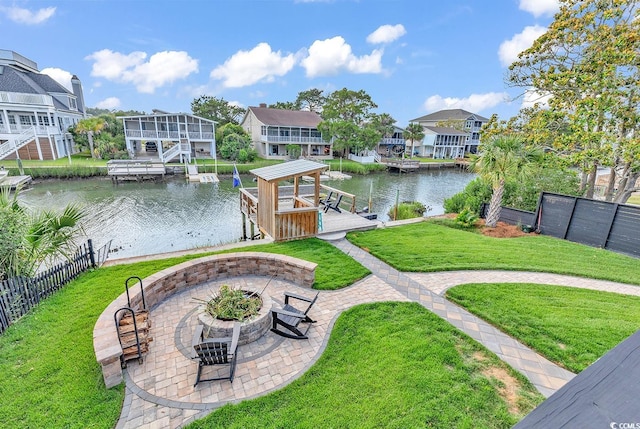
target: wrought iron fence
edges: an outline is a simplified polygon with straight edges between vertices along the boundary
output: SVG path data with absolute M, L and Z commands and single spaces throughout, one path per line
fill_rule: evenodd
M 39 273 L 34 278 L 20 277 L 15 277 L 0 281 L 0 333 L 4 332 L 7 328 L 21 317 L 29 312 L 32 308 L 89 269 L 98 267 L 105 261 L 109 251 L 111 240 L 96 251 L 93 247 L 92 240 L 88 240 L 87 243 L 82 244 L 74 256 L 69 260 L 60 263 L 46 270 Z

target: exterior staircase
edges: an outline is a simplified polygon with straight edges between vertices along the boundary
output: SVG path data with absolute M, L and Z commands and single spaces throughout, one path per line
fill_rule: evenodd
M 24 131 L 20 134 L 14 139 L 6 142 L 0 145 L 0 160 L 5 158 L 19 149 L 25 146 L 29 143 L 35 140 L 36 136 L 35 132 L 33 128 L 29 128 Z
M 166 163 L 181 155 L 185 155 L 189 163 L 191 160 L 191 149 L 189 143 L 178 143 L 172 147 L 162 153 L 161 162 Z

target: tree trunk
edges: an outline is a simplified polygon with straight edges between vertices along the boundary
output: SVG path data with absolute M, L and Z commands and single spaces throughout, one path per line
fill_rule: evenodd
M 595 185 L 597 176 L 597 166 L 598 166 L 597 162 L 594 162 L 590 170 L 587 183 L 587 187 L 585 195 L 585 198 L 593 199 L 595 189 Z
M 630 173 L 625 177 L 621 183 L 615 198 L 614 202 L 621 204 L 626 203 L 630 196 L 636 191 L 640 190 L 640 188 L 636 186 L 636 184 L 640 178 L 640 172 Z M 625 186 L 622 185 L 624 181 Z
M 485 225 L 492 228 L 496 227 L 498 221 L 500 216 L 502 199 L 504 191 L 504 181 L 500 181 L 500 184 L 495 188 L 493 190 L 488 212 L 485 221 Z
M 616 175 L 616 173 L 615 166 L 610 168 L 609 179 L 608 178 L 607 188 L 605 194 L 605 201 L 610 202 L 613 200 L 615 191 Z
M 91 156 L 93 158 L 95 158 L 94 147 L 93 132 L 91 131 L 90 130 L 87 134 L 87 136 L 90 148 Z

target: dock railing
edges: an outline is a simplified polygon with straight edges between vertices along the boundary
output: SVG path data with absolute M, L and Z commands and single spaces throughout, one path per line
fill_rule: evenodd
M 340 204 L 343 207 L 341 208 L 348 207 L 347 210 L 352 213 L 356 213 L 356 195 L 348 193 L 338 189 L 322 184 L 320 184 L 320 188 L 324 191 L 324 193 L 328 195 L 331 191 L 335 196 L 342 195 L 342 199 Z

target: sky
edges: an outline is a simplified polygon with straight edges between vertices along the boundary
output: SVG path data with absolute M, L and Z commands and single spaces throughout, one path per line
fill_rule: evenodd
M 69 88 L 72 74 L 82 81 L 86 106 L 116 110 L 191 112 L 191 102 L 202 95 L 213 96 L 243 107 L 295 100 L 299 92 L 318 87 L 327 94 L 340 89 L 364 90 L 378 106 L 374 113 L 389 113 L 403 128 L 413 119 L 443 109 L 461 108 L 487 117 L 496 112 L 503 120 L 516 115 L 528 98 L 521 88 L 509 88 L 503 79 L 510 63 L 539 36 L 545 32 L 559 6 L 556 0 L 180 0 L 0 0 L 0 49 L 12 50 L 36 62 L 40 70 Z

